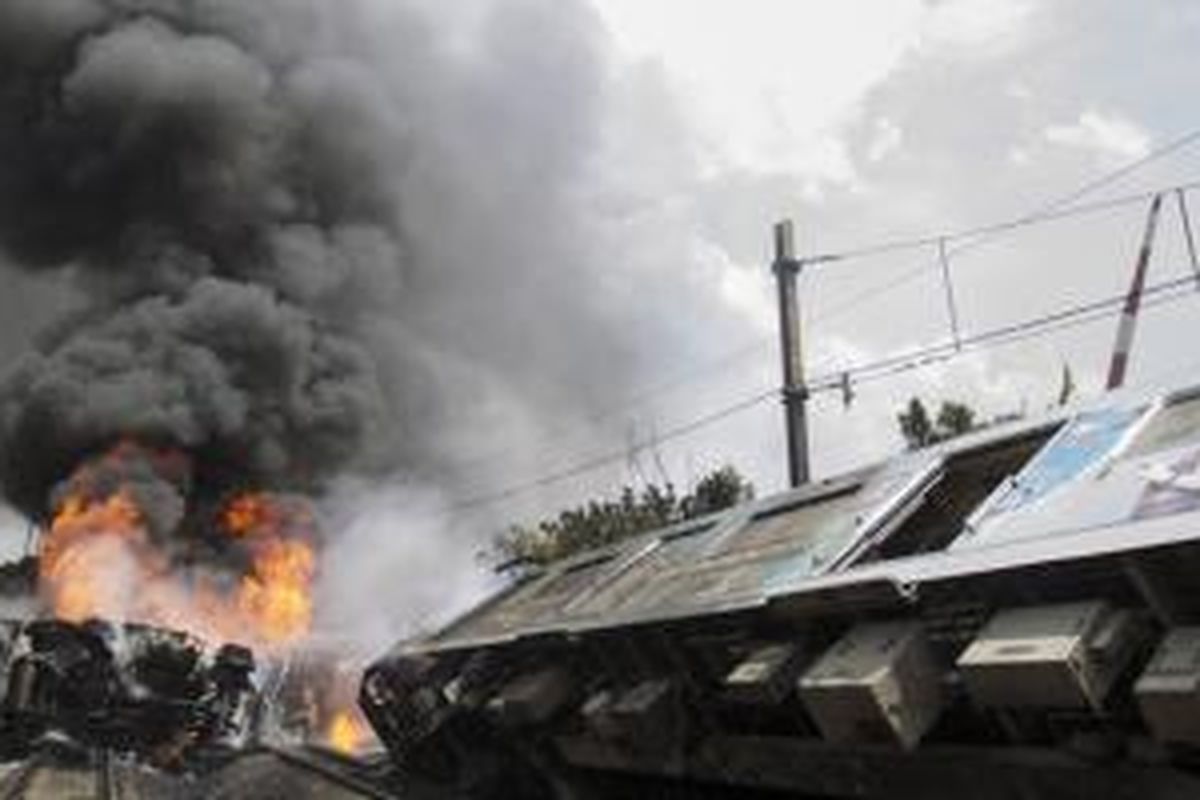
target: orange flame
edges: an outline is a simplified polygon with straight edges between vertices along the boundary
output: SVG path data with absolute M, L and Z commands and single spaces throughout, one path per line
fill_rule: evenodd
M 43 594 L 56 617 L 75 622 L 100 617 L 164 625 L 208 637 L 267 647 L 291 645 L 309 633 L 313 618 L 313 587 L 317 572 L 316 523 L 306 505 L 265 493 L 247 493 L 232 500 L 221 514 L 217 524 L 231 537 L 230 549 L 244 553 L 247 564 L 232 586 L 209 575 L 188 575 L 181 569 L 172 570 L 170 559 L 155 544 L 131 486 L 108 487 L 91 472 L 92 465 L 84 465 L 71 480 L 69 494 L 61 500 L 41 546 L 39 570 Z M 126 458 L 135 445 L 121 444 L 105 458 Z
M 141 513 L 127 492 L 119 492 L 100 501 L 90 501 L 81 496 L 70 496 L 61 506 L 41 553 L 40 572 L 56 616 L 69 621 L 78 622 L 105 613 L 106 601 L 118 587 L 111 586 L 111 570 L 123 561 L 143 576 L 149 572 L 148 559 L 136 555 L 147 547 L 148 540 Z
M 354 755 L 361 752 L 372 738 L 372 734 L 366 722 L 358 711 L 353 709 L 347 709 L 339 712 L 334 715 L 325 733 L 326 742 L 333 750 L 344 755 Z
M 286 507 L 270 495 L 259 493 L 241 495 L 228 505 L 223 516 L 224 526 L 231 535 L 243 541 L 252 556 L 251 572 L 242 579 L 237 596 L 237 607 L 267 642 L 278 644 L 294 640 L 309 632 L 313 615 L 312 588 L 316 573 L 316 554 L 312 545 L 303 538 L 288 538 L 288 534 L 303 536 L 313 523 L 306 511 Z
M 228 534 L 240 538 L 247 537 L 260 533 L 275 534 L 285 524 L 281 510 L 269 495 L 262 493 L 247 493 L 235 497 L 226 507 L 222 515 L 222 522 Z
M 316 558 L 312 547 L 304 542 L 273 539 L 262 543 L 256 549 L 252 574 L 244 577 L 239 589 L 237 601 L 240 612 L 254 622 L 257 630 L 269 643 L 286 643 L 302 636 L 309 631 L 313 615 L 312 586 L 315 574 Z

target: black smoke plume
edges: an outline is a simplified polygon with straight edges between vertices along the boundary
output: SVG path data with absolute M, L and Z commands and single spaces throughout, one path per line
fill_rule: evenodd
M 51 490 L 84 458 L 127 438 L 186 450 L 195 460 L 198 473 L 246 483 L 312 487 L 341 470 L 383 462 L 389 411 L 373 357 L 362 341 L 363 313 L 396 293 L 403 264 L 396 205 L 377 154 L 364 145 L 362 126 L 384 124 L 369 114 L 353 118 L 355 98 L 345 99 L 338 70 L 284 48 L 274 53 L 245 3 L 196 0 L 3 0 L 0 11 L 0 245 L 11 261 L 28 270 L 70 270 L 87 301 L 79 312 L 57 324 L 0 386 L 0 479 L 11 501 L 29 514 L 42 515 Z

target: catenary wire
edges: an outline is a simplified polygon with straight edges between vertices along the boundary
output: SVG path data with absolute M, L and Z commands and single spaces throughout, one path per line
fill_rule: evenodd
M 860 365 L 838 373 L 817 378 L 809 387 L 812 392 L 841 390 L 843 375 L 848 374 L 855 383 L 871 382 L 930 367 L 980 350 L 1040 337 L 1066 329 L 1110 318 L 1120 312 L 1124 294 L 1081 304 L 1017 323 L 1000 327 L 962 339 L 960 350 L 951 343 L 942 344 Z M 494 492 L 484 493 L 449 504 L 442 513 L 449 514 L 491 505 L 623 462 L 633 453 L 690 435 L 759 405 L 778 396 L 778 389 L 769 389 L 670 429 L 651 441 L 596 456 L 544 475 L 516 483 Z M 1145 290 L 1144 308 L 1148 309 L 1195 297 L 1193 276 L 1187 276 L 1152 285 Z
M 593 424 L 601 423 L 645 405 L 651 400 L 702 380 L 771 345 L 775 339 L 774 334 L 755 339 L 723 354 L 696 369 L 681 372 L 672 377 L 652 383 L 623 401 L 585 416 L 583 421 Z M 1101 212 L 1149 200 L 1156 194 L 1200 188 L 1200 181 L 1190 181 L 1036 215 L 1027 215 L 1013 220 L 943 235 L 946 242 L 959 241 L 968 236 L 993 235 L 1031 225 Z M 940 266 L 940 258 L 906 271 L 883 283 L 873 286 L 813 315 L 812 322 L 827 322 Z M 820 263 L 846 259 L 914 246 L 933 246 L 939 243 L 938 237 L 925 237 L 813 257 L 813 261 Z M 469 470 L 491 464 L 506 456 L 506 452 L 497 451 L 468 459 L 455 465 L 456 470 Z M 961 247 L 947 251 L 946 256 L 950 258 L 966 249 Z M 545 440 L 550 441 L 558 438 L 547 433 Z M 818 373 L 824 368 L 823 364 L 814 367 Z M 1069 197 L 1077 197 L 1079 192 L 1073 192 Z M 829 358 L 823 363 L 831 363 L 835 358 Z
M 807 262 L 816 265 L 889 252 L 952 242 L 964 242 L 959 247 L 946 251 L 942 258 L 948 258 L 981 245 L 996 235 L 1030 225 L 1098 212 L 1145 200 L 1160 192 L 1184 192 L 1200 185 L 1195 181 L 1076 206 L 1072 203 L 1134 172 L 1147 164 L 1179 150 L 1200 139 L 1200 130 L 1195 130 L 1173 140 L 1130 163 L 1104 174 L 1053 200 L 1033 212 L 1014 219 L 952 232 L 889 242 L 810 257 Z M 645 449 L 683 436 L 762 402 L 775 394 L 769 391 L 657 436 L 650 443 L 624 448 L 619 452 L 588 460 L 571 468 L 544 476 L 491 494 L 455 503 L 448 511 L 487 505 L 621 461 Z M 768 344 L 770 336 L 722 356 L 699 370 L 656 385 L 634 395 L 634 400 L 592 416 L 592 421 L 601 421 L 638 406 L 650 398 L 689 384 Z M 883 284 L 860 293 L 817 317 L 821 321 L 827 321 L 928 271 L 930 265 L 923 265 Z M 946 345 L 907 358 L 944 361 L 967 352 L 972 352 L 999 337 L 983 333 L 951 345 L 952 351 L 944 352 Z M 498 454 L 471 460 L 470 464 L 481 465 L 499 458 Z M 855 368 L 837 371 L 838 388 Z M 894 364 L 891 369 L 915 369 L 913 365 Z M 878 377 L 862 374 L 858 380 L 872 380 Z M 816 392 L 830 387 L 814 386 Z

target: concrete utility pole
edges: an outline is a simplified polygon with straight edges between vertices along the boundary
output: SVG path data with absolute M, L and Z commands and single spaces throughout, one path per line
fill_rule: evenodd
M 1147 271 L 1152 250 L 1163 197 L 1161 193 L 1155 195 L 1152 201 L 1147 219 L 1142 243 L 1134 269 L 1133 278 L 1127 295 L 1118 327 L 1117 335 L 1111 359 L 1106 389 L 1110 391 L 1119 388 L 1123 385 L 1132 349 Z
M 800 317 L 797 298 L 797 278 L 804 264 L 795 256 L 794 225 L 789 219 L 775 225 L 775 259 L 773 265 L 778 287 L 780 331 L 783 372 L 782 396 L 785 410 L 789 477 L 792 488 L 809 482 L 809 466 L 806 404 L 808 393 L 805 384 Z

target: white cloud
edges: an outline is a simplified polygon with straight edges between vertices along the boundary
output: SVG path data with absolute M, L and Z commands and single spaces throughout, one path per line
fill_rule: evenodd
M 1012 217 L 1086 181 L 1095 173 L 1149 151 L 1151 136 L 1112 109 L 1129 108 L 1145 90 L 1118 79 L 1138 64 L 1136 53 L 1155 42 L 1178 60 L 1180 45 L 1163 42 L 1161 32 L 1129 30 L 1125 17 L 1080 6 L 1001 0 L 859 0 L 812 2 L 789 0 L 592 0 L 611 33 L 619 56 L 642 87 L 661 77 L 661 94 L 648 95 L 615 175 L 641 189 L 627 196 L 650 200 L 637 215 L 637 234 L 626 237 L 647 272 L 660 264 L 664 284 L 676 268 L 688 276 L 677 310 L 703 296 L 703 311 L 678 324 L 680 360 L 719 357 L 734 343 L 772 335 L 775 317 L 768 269 L 770 221 L 787 214 L 804 221 L 805 250 L 835 250 Z M 1083 384 L 1108 353 L 1110 328 L 1102 325 L 1060 336 L 1062 358 L 1035 357 L 1032 343 L 992 357 L 970 356 L 962 367 L 926 370 L 859 387 L 859 398 L 848 412 L 832 394 L 814 422 L 814 449 L 820 472 L 838 471 L 896 448 L 895 410 L 913 394 L 966 400 L 989 414 L 1017 409 L 1024 397 L 1037 409 L 1054 393 L 1060 361 L 1070 360 Z M 964 331 L 985 330 L 1125 287 L 1125 262 L 1108 270 L 1116 243 L 1137 234 L 1087 221 L 1093 228 L 1063 226 L 1016 232 L 955 261 Z M 925 251 L 888 254 L 805 276 L 806 343 L 814 373 L 874 360 L 904 344 L 914 347 L 945 338 L 941 293 L 914 282 L 876 295 L 877 301 L 828 323 L 822 302 L 864 296 L 933 258 Z M 778 475 L 777 408 L 765 407 L 665 449 L 671 457 L 720 455 L 748 467 L 770 486 Z M 689 419 L 778 380 L 775 351 L 712 388 L 707 379 L 670 400 L 672 419 Z M 1152 67 L 1168 81 L 1187 82 L 1164 64 Z M 1052 45 L 1062 40 L 1080 46 L 1070 59 Z M 670 107 L 672 125 L 644 112 Z M 1137 122 L 1156 130 L 1164 121 L 1150 116 Z M 1080 98 L 1106 98 L 1093 108 L 1078 105 Z
M 885 117 L 876 120 L 874 135 L 867 149 L 867 160 L 873 163 L 877 163 L 898 149 L 903 141 L 903 131 L 895 122 Z
M 1012 81 L 1006 85 L 1004 92 L 1006 96 L 1014 100 L 1021 101 L 1028 101 L 1034 99 L 1034 94 L 1031 88 L 1021 81 Z
M 1017 40 L 1032 12 L 1032 4 L 1026 0 L 945 0 L 932 6 L 925 34 L 926 41 L 934 46 L 944 45 L 985 55 L 994 55 L 1011 47 Z
M 1043 130 L 1045 139 L 1053 144 L 1093 151 L 1103 158 L 1129 159 L 1144 156 L 1149 152 L 1152 140 L 1150 134 L 1135 122 L 1114 114 L 1105 114 L 1091 109 L 1082 113 L 1076 123 L 1052 125 Z
M 750 329 L 758 333 L 767 333 L 773 330 L 775 310 L 768 271 L 736 265 L 729 261 L 724 251 L 710 246 L 710 255 L 719 265 L 719 296 L 729 309 L 740 315 Z
M 867 94 L 901 69 L 908 54 L 942 54 L 975 59 L 1011 49 L 1026 29 L 1032 5 L 1025 0 L 943 0 L 933 5 L 919 0 L 846 0 L 824 3 L 801 3 L 794 0 L 689 0 L 591 0 L 626 59 L 657 62 L 692 122 L 700 142 L 701 168 L 707 176 L 733 171 L 795 176 L 800 180 L 855 190 L 860 180 L 844 138 L 845 125 L 858 112 Z M 869 160 L 881 159 L 900 142 L 889 128 L 866 153 Z
M 918 0 L 861 0 L 817 5 L 784 0 L 693 0 L 684 6 L 675 0 L 593 0 L 625 56 L 659 62 L 674 85 L 675 94 L 687 104 L 705 144 L 705 163 L 711 171 L 738 170 L 777 174 L 790 173 L 840 184 L 852 183 L 856 176 L 843 144 L 836 135 L 837 127 L 861 100 L 866 91 L 890 74 L 917 39 L 925 10 Z

